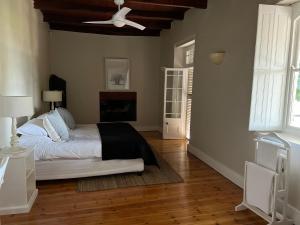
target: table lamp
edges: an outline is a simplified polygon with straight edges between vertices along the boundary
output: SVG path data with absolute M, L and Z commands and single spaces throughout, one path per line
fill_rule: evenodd
M 27 116 L 31 116 L 34 114 L 33 105 L 33 101 L 32 97 L 24 96 L 0 96 L 0 117 L 8 117 L 12 118 L 12 122 L 11 133 L 12 134 L 10 144 L 11 148 L 7 151 L 11 152 L 15 152 L 22 151 L 21 148 L 17 147 L 18 143 L 17 128 L 17 118 Z
M 55 106 L 54 108 L 54 103 L 57 102 L 61 102 L 62 100 L 62 91 L 54 91 L 46 90 L 48 91 L 43 91 L 43 101 L 46 102 L 50 102 L 51 104 L 51 110 L 54 110 Z

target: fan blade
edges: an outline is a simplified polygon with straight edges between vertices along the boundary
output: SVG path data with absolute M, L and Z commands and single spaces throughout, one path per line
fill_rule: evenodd
M 125 18 L 127 14 L 131 11 L 131 9 L 127 7 L 124 7 L 120 9 L 114 16 L 114 17 L 119 18 Z
M 113 24 L 113 20 L 108 20 L 106 21 L 87 21 L 83 23 L 92 24 Z
M 124 19 L 123 22 L 127 25 L 134 27 L 141 30 L 145 30 L 143 29 L 147 28 L 135 22 L 128 20 Z

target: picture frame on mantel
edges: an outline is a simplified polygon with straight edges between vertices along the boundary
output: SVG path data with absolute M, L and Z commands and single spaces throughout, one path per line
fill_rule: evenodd
M 105 58 L 105 63 L 106 83 L 106 90 L 115 91 L 120 91 L 124 90 L 125 91 L 130 89 L 130 66 L 129 59 L 125 58 Z

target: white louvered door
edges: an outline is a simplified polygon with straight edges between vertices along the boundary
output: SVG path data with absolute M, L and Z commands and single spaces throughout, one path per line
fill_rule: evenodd
M 186 138 L 189 139 L 190 139 L 190 134 L 191 122 L 192 104 L 192 99 L 193 83 L 193 79 L 194 69 L 195 68 L 191 67 L 189 68 L 188 69 L 188 73 L 187 90 L 187 96 L 186 113 Z
M 292 12 L 290 7 L 267 5 L 260 5 L 259 10 L 255 59 L 253 83 L 251 106 L 251 110 L 249 130 L 256 131 L 265 131 L 278 130 L 282 128 L 284 108 L 285 89 L 288 71 L 288 64 L 291 30 L 291 14 Z
M 185 138 L 186 108 L 186 94 L 187 78 L 188 70 L 183 68 L 165 68 L 165 77 L 164 100 L 164 110 L 163 133 L 163 139 L 183 139 Z

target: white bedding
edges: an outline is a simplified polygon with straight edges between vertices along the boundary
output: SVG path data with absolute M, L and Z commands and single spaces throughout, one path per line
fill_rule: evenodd
M 28 136 L 22 135 L 18 144 L 22 147 L 34 149 L 35 160 L 43 160 L 66 159 L 81 159 L 102 158 L 102 147 L 101 140 L 97 126 L 94 124 L 90 124 L 88 125 L 78 125 L 74 130 L 70 130 L 70 140 L 66 142 L 53 142 L 49 137 L 37 136 Z

